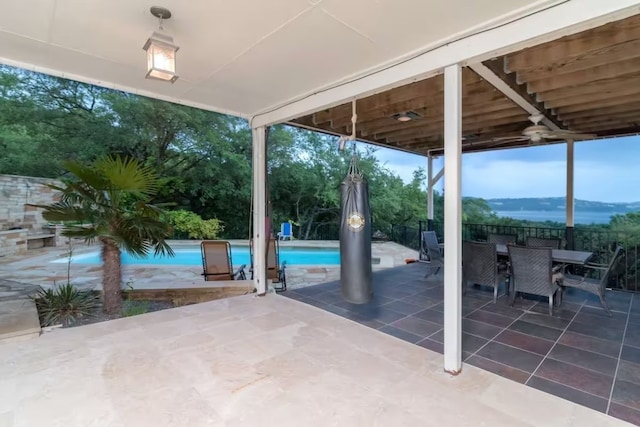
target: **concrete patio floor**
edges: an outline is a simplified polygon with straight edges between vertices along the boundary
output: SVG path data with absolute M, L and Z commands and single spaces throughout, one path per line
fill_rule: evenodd
M 489 288 L 469 287 L 463 301 L 463 356 L 465 372 L 473 365 L 502 376 L 628 421 L 640 426 L 640 298 L 632 293 L 608 292 L 607 297 L 614 316 L 607 318 L 596 297 L 577 290 L 566 292 L 561 308 L 555 309 L 553 317 L 548 315 L 548 303 L 540 299 L 518 298 L 512 308 L 506 296 L 501 296 L 494 305 L 492 292 Z M 286 296 L 318 307 L 420 346 L 443 353 L 443 281 L 441 275 L 424 278 L 428 267 L 422 264 L 414 264 L 374 273 L 374 300 L 367 305 L 353 305 L 342 300 L 338 281 L 287 292 Z
M 625 422 L 468 365 L 460 376 L 454 378 L 442 372 L 441 355 L 328 312 L 273 293 L 265 297 L 242 296 L 74 328 L 56 330 L 31 341 L 0 344 L 0 426 L 112 426 L 193 426 L 479 426 L 623 426 Z

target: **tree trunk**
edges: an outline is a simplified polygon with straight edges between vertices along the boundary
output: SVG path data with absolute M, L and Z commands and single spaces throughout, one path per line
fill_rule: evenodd
M 121 307 L 121 253 L 119 248 L 111 241 L 107 239 L 101 239 L 102 243 L 103 275 L 103 309 L 105 313 L 113 315 L 120 313 Z

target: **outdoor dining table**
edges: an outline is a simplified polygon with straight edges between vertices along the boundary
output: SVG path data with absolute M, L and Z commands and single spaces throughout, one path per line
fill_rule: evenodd
M 593 252 L 559 249 L 552 249 L 552 260 L 557 263 L 567 264 L 582 265 L 586 264 L 593 255 Z M 500 256 L 508 256 L 508 252 L 507 245 L 503 244 L 497 244 L 496 247 L 497 254 Z

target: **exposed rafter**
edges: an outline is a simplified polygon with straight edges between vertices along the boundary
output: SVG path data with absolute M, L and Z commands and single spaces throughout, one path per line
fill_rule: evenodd
M 514 75 L 510 75 L 504 72 L 504 63 L 502 59 L 469 65 L 473 70 L 500 91 L 530 114 L 540 114 L 544 116 L 541 122 L 548 126 L 551 130 L 557 130 L 562 129 L 561 124 L 556 120 L 552 116 L 544 107 L 544 105 L 536 100 L 534 95 L 529 94 L 523 86 L 518 84 Z

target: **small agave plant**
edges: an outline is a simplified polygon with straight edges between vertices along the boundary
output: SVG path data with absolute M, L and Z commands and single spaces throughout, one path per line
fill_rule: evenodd
M 32 297 L 37 307 L 42 326 L 49 326 L 61 324 L 65 327 L 75 324 L 81 318 L 87 316 L 92 316 L 100 305 L 100 297 L 98 293 L 92 291 L 80 290 L 70 283 L 59 286 L 55 286 L 49 289 L 41 289 Z

